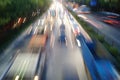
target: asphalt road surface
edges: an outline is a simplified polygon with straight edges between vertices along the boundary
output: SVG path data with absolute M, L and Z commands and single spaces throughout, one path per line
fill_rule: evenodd
M 72 26 L 69 21 L 70 21 L 68 17 L 69 17 L 67 12 L 60 3 L 56 2 L 53 7 L 48 10 L 48 14 L 44 14 L 44 17 L 41 19 L 44 19 L 45 23 L 44 27 L 46 30 L 49 29 L 49 34 L 46 47 L 44 53 L 46 53 L 46 59 L 43 73 L 45 73 L 46 74 L 42 74 L 43 80 L 88 80 L 87 73 L 85 67 L 84 60 L 83 60 L 81 48 L 77 46 L 75 38 L 72 31 Z M 8 63 L 11 63 L 11 66 L 6 75 L 4 79 L 7 80 L 13 79 L 16 80 L 22 79 L 25 80 L 33 80 L 37 64 L 39 56 L 39 53 L 35 54 L 36 53 L 27 52 L 27 47 L 32 36 L 33 33 L 34 35 L 39 28 L 37 28 L 39 24 L 39 19 L 27 29 L 23 32 L 22 36 L 19 36 L 16 41 L 13 42 L 12 48 L 8 48 L 8 50 L 2 55 L 5 55 L 0 58 L 0 75 L 2 76 L 3 74 L 6 70 L 9 65 Z M 59 41 L 60 31 L 60 27 L 62 23 L 65 27 L 66 43 L 61 44 Z M 55 8 L 56 14 L 56 15 L 53 19 L 52 16 L 50 14 L 51 9 L 52 9 Z
M 93 28 L 97 29 L 99 31 L 96 31 L 104 35 L 107 41 L 110 43 L 114 45 L 119 49 L 120 47 L 120 30 L 119 32 L 120 29 L 117 29 L 100 21 L 93 16 L 94 15 L 88 14 L 79 14 L 81 15 L 77 15 L 82 18 L 87 22 L 93 25 Z
M 44 76 L 43 80 L 88 80 L 87 77 L 84 63 L 81 51 L 81 48 L 78 48 L 78 45 L 77 47 L 76 42 L 73 36 L 73 34 L 71 28 L 72 27 L 70 23 L 69 24 L 68 16 L 69 15 L 65 12 L 65 14 L 60 14 L 65 11 L 64 10 L 60 10 L 63 9 L 63 8 L 62 6 L 58 7 L 57 12 L 58 10 L 57 14 L 58 13 L 54 23 L 54 28 L 51 34 L 50 40 L 49 41 L 49 45 L 47 45 L 51 47 L 48 47 L 47 52 L 47 58 L 46 67 L 47 65 L 46 69 L 45 78 Z M 66 43 L 61 44 L 59 41 L 60 29 L 61 24 L 65 25 L 66 42 Z

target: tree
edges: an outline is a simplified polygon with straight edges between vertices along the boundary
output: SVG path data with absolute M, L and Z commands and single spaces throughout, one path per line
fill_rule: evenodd
M 31 12 L 38 10 L 36 9 L 41 9 L 41 11 L 44 11 L 49 3 L 49 0 L 1 0 L 0 3 L 0 16 L 1 14 L 0 19 L 0 26 L 2 26 L 11 21 L 12 20 L 14 20 L 18 18 L 18 17 L 22 17 L 29 16 L 33 13 Z

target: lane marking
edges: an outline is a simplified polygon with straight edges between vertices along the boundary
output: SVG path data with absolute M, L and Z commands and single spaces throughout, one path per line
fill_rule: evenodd
M 71 44 L 72 49 L 73 48 L 72 37 L 71 36 L 72 34 L 71 33 L 71 29 L 72 27 L 69 21 L 67 18 L 67 15 L 65 18 L 67 22 L 68 23 L 70 24 L 66 24 L 66 25 L 70 25 L 71 27 L 69 27 L 69 32 L 71 35 L 69 35 L 69 39 Z
M 34 31 L 34 35 L 35 34 L 37 30 L 37 26 Z
M 53 49 L 53 34 L 52 32 L 50 41 L 50 45 Z
M 55 36 L 53 36 L 53 38 L 52 49 L 54 46 L 55 40 Z
M 23 80 L 23 78 L 27 69 L 30 62 L 31 61 L 27 60 L 26 66 L 25 66 L 22 74 L 21 75 L 21 80 Z

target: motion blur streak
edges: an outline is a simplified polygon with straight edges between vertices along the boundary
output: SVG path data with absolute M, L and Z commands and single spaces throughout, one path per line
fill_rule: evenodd
M 19 76 L 17 75 L 15 79 L 15 80 L 19 80 Z
M 70 13 L 63 5 L 64 1 L 60 0 L 54 0 L 50 7 L 49 8 L 42 16 L 37 18 L 37 20 L 33 23 L 24 31 L 22 36 L 20 36 L 20 40 L 18 37 L 18 41 L 14 43 L 14 47 L 12 47 L 11 51 L 9 50 L 5 57 L 0 57 L 0 64 L 4 64 L 5 65 L 0 65 L 0 74 L 3 75 L 2 72 L 4 72 L 4 76 L 2 76 L 1 80 L 111 80 L 109 79 L 115 80 L 116 74 L 113 65 L 108 61 L 104 59 L 96 58 L 96 55 L 94 51 L 95 49 L 95 45 L 93 40 L 92 39 L 83 28 L 75 19 Z M 88 17 L 82 15 L 81 17 L 88 21 Z M 11 64 L 7 70 L 4 67 L 8 66 L 8 62 L 9 64 L 11 61 Z M 88 15 L 90 14 L 85 14 Z
M 40 77 L 36 76 L 35 75 L 34 80 L 39 80 L 39 78 Z

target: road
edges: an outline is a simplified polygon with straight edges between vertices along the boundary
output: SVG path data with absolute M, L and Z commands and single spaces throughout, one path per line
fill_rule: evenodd
M 84 19 L 84 20 L 94 26 L 92 27 L 98 30 L 97 31 L 97 32 L 105 36 L 106 41 L 107 41 L 118 48 L 119 50 L 120 46 L 120 33 L 119 29 L 117 29 L 113 27 L 102 22 L 96 18 L 95 17 L 94 15 L 90 14 L 79 14 L 81 15 L 77 15 L 80 17 Z
M 41 80 L 88 80 L 88 74 L 86 71 L 86 65 L 84 64 L 84 60 L 82 56 L 82 52 L 81 48 L 77 46 L 75 37 L 74 36 L 72 30 L 72 26 L 69 21 L 70 21 L 68 17 L 69 17 L 67 12 L 63 7 L 61 4 L 56 2 L 57 3 L 52 5 L 55 5 L 46 12 L 48 12 L 46 15 L 46 13 L 34 23 L 29 26 L 15 41 L 13 41 L 12 45 L 3 53 L 6 53 L 2 55 L 0 59 L 0 73 L 1 77 L 4 76 L 4 80 L 8 80 L 12 79 L 17 80 L 21 79 L 22 80 L 32 80 L 34 79 L 36 70 L 39 70 L 37 71 L 40 79 L 41 78 L 43 79 Z M 36 53 L 29 52 L 28 48 L 29 42 L 31 38 L 40 28 L 39 23 L 42 18 L 44 25 L 45 23 L 44 28 L 47 32 L 48 29 L 48 39 L 46 44 L 45 51 L 41 53 L 42 55 L 40 60 L 39 59 L 40 52 Z M 62 44 L 58 41 L 60 33 L 59 32 L 61 24 L 65 25 L 66 43 L 64 44 Z M 40 67 L 37 67 L 37 63 L 39 60 L 40 62 L 39 66 L 40 65 L 45 62 L 45 65 L 43 66 L 45 70 L 44 69 L 41 77 L 41 74 Z M 53 7 L 55 7 L 56 15 L 53 19 L 50 13 L 50 12 Z
M 23 59 L 23 60 L 26 58 L 19 57 L 20 53 L 18 52 L 24 53 L 26 56 L 26 49 L 33 34 L 36 33 L 36 29 L 39 29 L 37 28 L 39 24 L 40 27 L 41 23 L 38 21 L 45 19 L 44 15 L 45 15 L 45 14 L 37 20 L 33 23 L 31 25 L 30 24 L 28 28 L 24 30 L 24 32 L 17 37 L 11 44 L 12 45 L 8 46 L 9 47 L 5 50 L 4 51 L 0 56 L 0 80 L 2 78 L 5 73 L 6 75 L 7 70 L 8 70 L 10 65 L 13 64 L 14 65 L 14 62 L 15 58 L 18 58 L 22 60 Z M 19 64 L 23 66 L 25 66 L 21 64 L 23 63 Z M 20 61 L 22 62 L 24 61 Z M 33 63 L 35 63 L 34 61 Z M 18 62 L 15 63 L 17 65 L 16 63 Z
M 17 79 L 18 76 L 20 78 L 18 79 L 27 80 L 33 80 L 34 78 L 34 76 L 36 68 L 37 62 L 39 56 L 39 52 L 38 54 L 34 53 L 19 53 L 13 63 L 11 67 L 7 73 L 5 78 L 3 79 L 6 80 L 10 80 L 15 79 L 13 80 Z
M 65 13 L 64 15 L 61 15 L 62 11 L 64 12 L 64 10 L 60 10 L 63 9 L 62 5 L 61 7 L 57 9 L 58 13 L 57 16 L 58 16 L 55 20 L 53 32 L 52 31 L 49 43 L 49 45 L 47 45 L 51 47 L 48 47 L 47 51 L 47 60 L 45 78 L 44 76 L 43 80 L 88 80 L 87 77 L 84 63 L 81 50 L 76 44 L 71 28 L 72 27 L 70 23 L 69 24 L 68 15 L 65 11 Z M 61 24 L 65 25 L 65 32 L 67 40 L 66 44 L 62 44 L 58 41 L 59 37 L 59 32 Z
M 13 41 L 12 45 L 10 45 L 0 57 L 0 75 L 2 75 L 2 74 L 7 67 L 7 66 L 12 59 L 14 55 L 15 56 L 17 52 L 21 49 L 23 50 L 24 48 L 24 46 L 25 48 L 28 43 L 30 36 L 26 38 L 24 37 L 28 35 L 25 35 L 27 30 L 21 35 L 21 36 L 14 41 Z M 24 44 L 21 44 L 22 43 Z

